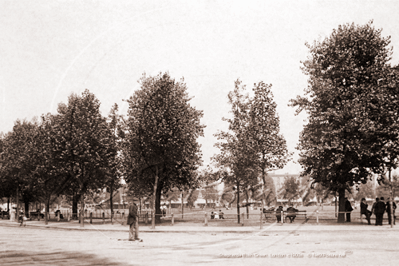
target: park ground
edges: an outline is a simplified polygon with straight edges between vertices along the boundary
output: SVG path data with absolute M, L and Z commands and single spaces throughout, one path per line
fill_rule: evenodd
M 117 223 L 99 223 L 87 224 L 82 228 L 76 221 L 66 222 L 51 222 L 46 226 L 43 221 L 29 221 L 25 227 L 8 220 L 0 220 L 0 265 L 194 265 L 344 265 L 399 265 L 399 229 L 395 225 L 392 229 L 386 222 L 384 226 L 367 225 L 355 219 L 352 223 L 338 224 L 333 221 L 316 224 L 299 219 L 291 224 L 278 224 L 273 221 L 266 221 L 262 227 L 249 225 L 233 225 L 234 221 L 222 221 L 226 226 L 220 223 L 206 226 L 200 223 L 178 222 L 173 226 L 167 223 L 153 229 L 148 225 L 140 225 L 140 236 L 144 242 L 128 242 L 128 226 Z

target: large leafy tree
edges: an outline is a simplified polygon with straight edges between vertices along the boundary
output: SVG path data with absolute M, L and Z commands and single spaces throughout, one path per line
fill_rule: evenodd
M 200 119 L 203 115 L 202 111 L 197 110 L 190 105 L 190 98 L 188 94 L 186 85 L 183 81 L 177 82 L 166 73 L 155 76 L 143 76 L 140 81 L 142 87 L 127 100 L 129 104 L 128 115 L 126 122 L 126 136 L 124 140 L 123 153 L 126 179 L 135 193 L 153 195 L 153 205 L 155 209 L 152 215 L 161 214 L 160 207 L 161 193 L 165 193 L 175 186 L 180 189 L 195 188 L 199 184 L 196 171 L 200 163 L 201 155 L 200 146 L 197 141 L 198 137 L 203 136 L 203 130 L 204 126 L 200 124 Z M 153 226 L 155 225 L 155 217 L 152 218 Z M 158 221 L 160 215 L 156 215 Z
M 2 188 L 9 190 L 5 195 L 6 196 L 16 195 L 17 204 L 21 197 L 25 204 L 25 212 L 29 213 L 29 203 L 37 199 L 39 193 L 37 180 L 33 177 L 36 169 L 34 153 L 35 154 L 38 126 L 37 121 L 30 122 L 17 120 L 14 125 L 12 132 L 8 133 L 3 140 L 2 167 Z
M 391 55 L 391 50 L 388 46 L 391 38 L 381 36 L 381 31 L 374 28 L 371 22 L 365 25 L 346 24 L 335 29 L 330 36 L 321 41 L 317 41 L 312 44 L 306 44 L 310 52 L 308 59 L 303 64 L 303 71 L 309 78 L 305 97 L 298 97 L 291 103 L 298 108 L 298 112 L 306 110 L 310 117 L 301 134 L 298 147 L 300 151 L 300 163 L 304 169 L 303 173 L 332 191 L 337 191 L 339 195 L 339 211 L 344 212 L 345 189 L 349 191 L 354 184 L 361 183 L 366 183 L 372 171 L 379 173 L 383 172 L 388 164 L 393 168 L 392 158 L 397 157 L 393 144 L 398 143 L 397 117 L 398 99 L 396 76 L 394 71 L 388 63 Z M 339 213 L 338 222 L 344 222 L 344 213 Z
M 94 190 L 104 187 L 107 175 L 107 171 L 110 159 L 114 157 L 115 152 L 111 146 L 110 135 L 109 128 L 104 117 L 99 112 L 100 103 L 95 95 L 86 90 L 81 95 L 73 94 L 68 97 L 68 104 L 60 104 L 58 108 L 58 126 L 56 158 L 61 161 L 60 166 L 62 171 L 69 176 L 71 183 L 71 189 L 76 196 L 81 200 L 81 214 L 84 210 L 84 195 L 90 189 Z M 83 226 L 83 216 L 81 216 L 81 226 Z

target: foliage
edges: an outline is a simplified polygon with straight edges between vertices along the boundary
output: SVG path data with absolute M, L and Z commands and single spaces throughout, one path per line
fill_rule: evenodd
M 202 111 L 198 111 L 188 103 L 192 99 L 188 96 L 186 84 L 182 82 L 177 82 L 166 73 L 151 77 L 143 76 L 140 81 L 141 86 L 127 102 L 129 103 L 128 115 L 125 125 L 126 136 L 123 142 L 124 171 L 126 180 L 134 192 L 149 195 L 156 195 L 156 213 L 160 213 L 160 197 L 162 192 L 166 192 L 174 187 L 181 189 L 199 186 L 196 170 L 200 164 L 201 153 L 197 138 L 203 135 L 204 126 L 200 124 L 200 119 L 203 115 Z
M 304 169 L 303 173 L 332 191 L 338 191 L 340 200 L 340 211 L 344 210 L 345 189 L 349 191 L 354 184 L 365 183 L 371 175 L 371 171 L 378 172 L 384 171 L 387 156 L 393 155 L 392 143 L 397 143 L 398 136 L 397 132 L 398 96 L 396 82 L 396 78 L 392 69 L 388 64 L 392 52 L 388 47 L 390 39 L 381 36 L 381 30 L 376 30 L 371 23 L 361 26 L 350 24 L 339 26 L 328 38 L 307 45 L 310 51 L 310 56 L 303 64 L 303 72 L 309 76 L 308 87 L 305 92 L 308 97 L 297 97 L 291 104 L 298 107 L 298 112 L 305 110 L 309 113 L 309 121 L 302 131 L 298 148 L 301 152 L 299 161 Z M 338 222 L 343 222 L 344 217 L 341 213 L 338 218 Z
M 59 104 L 58 108 L 57 123 L 56 155 L 56 159 L 60 162 L 59 166 L 64 174 L 68 176 L 71 183 L 72 191 L 81 196 L 83 201 L 86 190 L 104 187 L 110 160 L 115 156 L 115 150 L 110 139 L 111 134 L 105 119 L 99 112 L 100 103 L 95 95 L 86 90 L 81 95 L 71 94 L 68 99 L 68 104 Z M 85 205 L 81 204 L 82 211 Z
M 297 199 L 301 196 L 300 189 L 300 180 L 297 178 L 292 176 L 290 177 L 285 177 L 284 182 L 279 192 L 283 199 L 287 199 L 290 202 Z
M 232 118 L 223 118 L 223 121 L 227 121 L 229 125 L 229 132 L 224 132 L 222 131 L 215 134 L 219 142 L 215 143 L 215 147 L 219 148 L 220 152 L 212 158 L 220 169 L 219 178 L 228 186 L 236 186 L 236 189 L 240 192 L 254 183 L 257 179 L 255 163 L 256 159 L 256 154 L 251 139 L 248 137 L 250 121 L 249 111 L 250 109 L 250 104 L 248 95 L 244 95 L 245 86 L 241 86 L 241 82 L 237 80 L 233 91 L 229 92 L 228 97 L 228 101 L 231 107 Z M 240 202 L 239 193 L 237 193 L 237 202 Z M 239 204 L 237 204 L 237 214 L 239 214 Z M 239 224 L 239 215 L 237 215 Z
M 266 198 L 272 195 L 270 194 L 273 190 L 273 187 L 266 187 L 266 172 L 272 170 L 283 168 L 287 162 L 290 155 L 288 152 L 285 139 L 280 133 L 280 122 L 276 110 L 277 106 L 273 99 L 273 95 L 271 91 L 272 85 L 261 82 L 253 86 L 254 97 L 250 101 L 250 109 L 249 113 L 250 117 L 249 135 L 254 146 L 255 151 L 257 155 L 256 164 L 261 174 L 261 180 L 264 187 L 263 189 L 270 189 L 269 193 L 263 192 L 262 202 L 267 201 L 269 205 L 271 200 Z
M 368 182 L 365 184 L 360 184 L 356 186 L 355 187 L 356 192 L 354 198 L 355 200 L 359 201 L 363 198 L 369 198 L 374 199 L 376 196 L 376 192 L 374 189 L 374 184 L 373 186 L 372 182 Z

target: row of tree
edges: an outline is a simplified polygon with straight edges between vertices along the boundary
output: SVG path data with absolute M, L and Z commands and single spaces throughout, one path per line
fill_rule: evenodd
M 197 140 L 203 133 L 204 126 L 200 122 L 203 113 L 190 105 L 190 101 L 184 81 L 177 82 L 168 75 L 162 73 L 153 77 L 143 76 L 140 81 L 141 87 L 127 101 L 129 108 L 126 116 L 118 116 L 118 106 L 114 105 L 107 119 L 99 113 L 100 102 L 87 90 L 80 96 L 73 94 L 68 98 L 68 104 L 59 104 L 57 114 L 47 114 L 32 122 L 16 121 L 13 131 L 0 137 L 1 164 L 0 173 L 0 196 L 9 197 L 13 194 L 20 195 L 25 203 L 39 199 L 47 203 L 47 211 L 51 199 L 59 195 L 72 195 L 75 209 L 79 200 L 84 204 L 84 196 L 91 191 L 107 187 L 111 192 L 118 187 L 122 176 L 135 196 L 140 198 L 152 196 L 153 222 L 159 218 L 161 197 L 176 189 L 192 193 L 198 186 L 222 180 L 236 197 L 235 201 L 241 203 L 240 196 L 261 201 L 264 206 L 276 192 L 266 172 L 282 168 L 290 158 L 284 137 L 280 133 L 280 123 L 271 91 L 272 85 L 261 82 L 254 85 L 250 94 L 238 79 L 235 83 L 235 89 L 228 94 L 231 117 L 222 119 L 229 124 L 228 130 L 216 133 L 218 153 L 212 157 L 214 168 L 208 167 L 203 172 L 198 171 L 202 154 Z M 397 167 L 399 151 L 399 67 L 388 64 L 391 58 L 390 37 L 381 37 L 381 30 L 375 29 L 370 22 L 361 26 L 350 24 L 339 26 L 328 38 L 307 45 L 310 51 L 309 59 L 303 62 L 303 71 L 309 78 L 305 96 L 299 96 L 290 104 L 308 113 L 308 120 L 301 134 L 298 146 L 303 177 L 320 194 L 322 190 L 339 194 L 339 211 L 344 212 L 345 190 L 350 191 L 355 185 L 364 184 L 377 174 L 380 182 L 393 186 L 383 178 Z M 339 222 L 344 222 L 344 216 L 341 212 L 338 217 Z M 241 212 L 237 204 L 237 215 Z
M 29 203 L 35 201 L 46 202 L 46 213 L 52 201 L 60 195 L 68 195 L 73 197 L 73 213 L 77 213 L 78 200 L 83 214 L 85 195 L 106 187 L 111 196 L 111 209 L 113 192 L 120 186 L 122 175 L 134 197 L 147 197 L 155 194 L 153 205 L 156 209 L 156 213 L 160 214 L 160 195 L 176 188 L 180 189 L 195 188 L 201 182 L 196 170 L 201 162 L 201 153 L 197 138 L 203 135 L 204 126 L 199 123 L 203 113 L 190 106 L 186 85 L 182 82 L 176 82 L 167 74 L 160 74 L 154 77 L 143 76 L 140 82 L 142 88 L 126 101 L 130 104 L 126 118 L 118 115 L 118 105 L 113 106 L 108 117 L 103 117 L 100 113 L 100 103 L 95 95 L 86 90 L 80 95 L 72 94 L 68 99 L 68 104 L 59 104 L 57 114 L 47 114 L 30 122 L 16 120 L 13 130 L 0 138 L 1 165 L 0 170 L 0 197 L 9 197 L 16 195 L 17 200 L 22 199 L 28 212 Z

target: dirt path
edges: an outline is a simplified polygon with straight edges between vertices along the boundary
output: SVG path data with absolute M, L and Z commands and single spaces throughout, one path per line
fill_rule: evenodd
M 254 234 L 198 233 L 141 233 L 144 242 L 133 242 L 125 241 L 128 233 L 116 232 L 57 230 L 42 228 L 0 227 L 0 265 L 11 265 L 190 265 L 194 264 L 219 265 L 307 265 L 399 265 L 399 233 L 388 234 L 389 229 L 383 228 L 377 231 L 353 232 L 349 231 L 339 232 L 301 232 L 293 230 L 284 232 L 273 232 L 268 229 Z

